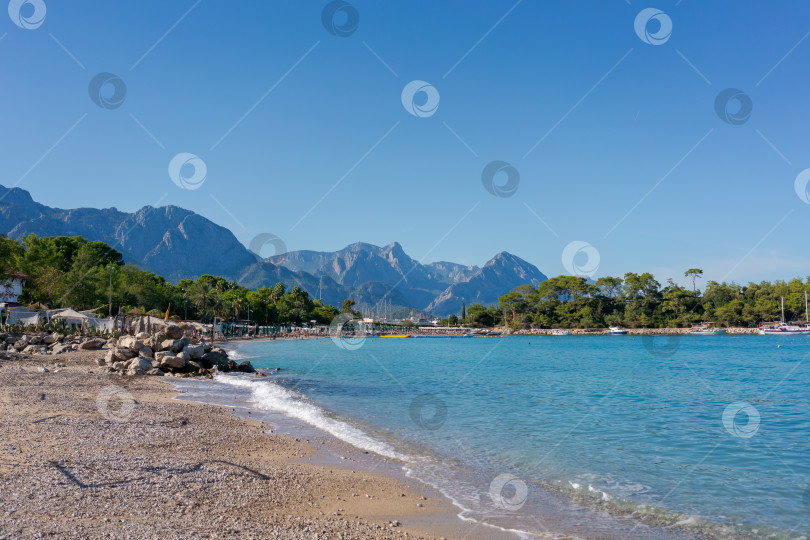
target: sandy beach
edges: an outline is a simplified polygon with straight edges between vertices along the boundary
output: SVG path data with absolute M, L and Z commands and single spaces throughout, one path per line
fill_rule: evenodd
M 186 538 L 192 536 L 206 538 L 482 538 L 513 537 L 457 518 L 454 506 L 432 489 L 362 468 L 362 453 L 357 451 L 347 466 L 332 463 L 320 450 L 303 441 L 271 433 L 272 426 L 237 417 L 231 410 L 178 400 L 168 377 L 124 376 L 108 373 L 95 362 L 105 351 L 79 351 L 49 357 L 6 353 L 0 356 L 0 408 L 4 420 L 0 461 L 0 538 Z

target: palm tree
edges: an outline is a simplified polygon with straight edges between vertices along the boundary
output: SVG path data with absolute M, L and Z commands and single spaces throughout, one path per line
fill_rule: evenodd
M 204 317 L 208 310 L 216 293 L 211 285 L 205 282 L 197 282 L 189 287 L 188 292 L 188 296 L 194 306 L 199 310 L 201 310 Z
M 234 312 L 235 317 L 238 321 L 239 316 L 244 309 L 245 305 L 245 299 L 238 297 L 233 297 L 231 302 Z
M 203 282 L 197 282 L 190 286 L 188 290 L 188 295 L 192 303 L 200 310 L 201 310 L 204 318 L 208 310 L 212 305 L 215 297 L 217 296 L 215 291 L 209 283 Z M 214 322 L 212 318 L 212 333 L 212 343 L 214 340 Z
M 272 288 L 272 290 L 270 294 L 270 298 L 273 303 L 277 303 L 285 293 L 285 287 L 283 283 L 279 282 Z
M 296 285 L 291 289 L 290 293 L 292 297 L 294 302 L 297 303 L 303 300 L 303 296 L 304 296 L 303 290 L 300 286 Z
M 211 305 L 214 316 L 218 316 L 222 319 L 224 319 L 224 315 L 230 312 L 233 308 L 233 304 L 228 300 L 222 297 L 221 295 L 215 294 L 212 299 L 212 303 Z

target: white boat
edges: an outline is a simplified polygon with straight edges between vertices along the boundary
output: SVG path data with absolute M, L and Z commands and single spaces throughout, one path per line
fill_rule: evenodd
M 787 324 L 785 320 L 784 309 L 784 298 L 782 297 L 781 321 L 778 323 L 760 323 L 758 333 L 761 335 L 806 335 L 810 334 L 810 325 L 806 321 L 805 325 Z M 808 302 L 807 293 L 805 290 L 806 316 L 806 320 L 808 317 Z
M 625 335 L 629 332 L 627 330 L 616 326 L 609 326 L 609 334 L 612 335 Z
M 552 335 L 555 336 L 565 336 L 570 335 L 570 330 L 560 329 L 553 329 L 552 331 Z
M 690 332 L 691 335 L 721 335 L 726 333 L 726 330 L 722 329 L 716 327 L 715 323 L 703 323 L 699 325 L 692 325 Z

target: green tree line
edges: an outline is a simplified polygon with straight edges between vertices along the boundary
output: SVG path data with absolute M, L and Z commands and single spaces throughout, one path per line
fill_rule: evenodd
M 121 253 L 101 241 L 89 241 L 79 236 L 38 237 L 32 234 L 18 242 L 0 235 L 0 271 L 11 269 L 28 275 L 33 279 L 24 286 L 21 303 L 41 303 L 53 308 L 97 309 L 98 313 L 107 315 L 111 290 L 113 313 L 143 313 L 163 317 L 168 308 L 171 317 L 209 322 L 214 315 L 228 321 L 248 319 L 263 324 L 303 324 L 314 320 L 321 324 L 328 324 L 340 311 L 335 307 L 310 298 L 308 292 L 296 285 L 288 291 L 283 283 L 251 290 L 225 278 L 206 274 L 194 280 L 184 279 L 173 285 L 160 276 L 124 262 Z M 350 309 L 353 301 L 344 302 Z
M 779 321 L 781 314 L 781 297 L 785 302 L 786 320 L 805 320 L 805 291 L 810 290 L 810 278 L 782 281 L 741 284 L 709 281 L 703 292 L 696 288 L 694 280 L 702 276 L 702 270 L 693 268 L 686 271 L 684 275 L 693 279 L 693 289 L 681 287 L 670 278 L 664 287 L 649 273 L 628 273 L 621 277 L 603 277 L 591 284 L 584 277 L 560 276 L 548 279 L 537 286 L 523 285 L 500 297 L 497 310 L 505 323 L 514 328 L 584 328 L 614 326 L 637 327 L 683 327 L 702 322 L 714 322 L 722 326 L 753 327 L 764 321 Z
M 98 313 L 107 314 L 111 282 L 113 312 L 140 312 L 162 317 L 168 308 L 171 316 L 208 322 L 214 316 L 229 320 L 245 320 L 273 324 L 329 323 L 339 312 L 337 308 L 312 299 L 299 285 L 287 290 L 284 284 L 250 290 L 224 278 L 205 274 L 194 280 L 185 279 L 173 285 L 160 276 L 123 261 L 122 254 L 103 242 L 87 240 L 81 237 L 38 237 L 32 234 L 19 242 L 0 236 L 0 270 L 12 269 L 32 276 L 23 291 L 22 303 L 40 302 L 50 307 L 99 308 Z M 649 273 L 628 273 L 621 277 L 603 277 L 591 284 L 584 277 L 560 276 L 548 279 L 537 286 L 523 285 L 500 297 L 497 306 L 470 305 L 463 308 L 461 318 L 453 314 L 439 324 L 489 327 L 506 324 L 514 328 L 579 328 L 615 326 L 638 327 L 681 327 L 709 320 L 725 326 L 755 326 L 761 322 L 779 320 L 782 296 L 788 320 L 805 320 L 804 292 L 810 289 L 810 278 L 746 284 L 708 282 L 704 291 L 697 289 L 695 280 L 702 277 L 702 270 L 693 267 L 684 273 L 692 280 L 692 289 L 681 287 L 670 279 L 664 287 Z M 345 300 L 340 311 L 352 312 L 353 300 Z

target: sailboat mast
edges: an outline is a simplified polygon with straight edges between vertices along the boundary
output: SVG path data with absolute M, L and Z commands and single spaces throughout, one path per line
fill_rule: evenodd
M 805 295 L 806 313 L 806 322 L 810 322 L 810 315 L 808 312 L 808 295 L 807 291 L 805 291 Z
M 784 325 L 785 322 L 784 307 L 784 297 L 781 297 L 781 321 Z

